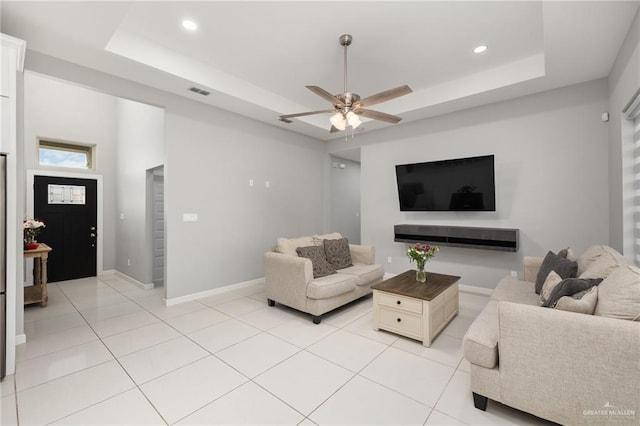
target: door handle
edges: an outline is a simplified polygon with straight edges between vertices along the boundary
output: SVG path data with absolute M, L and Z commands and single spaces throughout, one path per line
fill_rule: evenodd
M 91 237 L 96 237 L 96 234 L 95 233 L 91 233 L 90 236 Z

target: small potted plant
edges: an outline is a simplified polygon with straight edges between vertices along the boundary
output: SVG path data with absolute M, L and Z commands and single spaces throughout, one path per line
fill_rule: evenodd
M 45 226 L 44 222 L 40 221 L 36 219 L 26 219 L 23 221 L 24 233 L 24 250 L 32 250 L 37 248 L 38 244 L 35 238 L 41 231 Z
M 439 246 L 431 246 L 427 244 L 417 243 L 415 245 L 411 246 L 407 249 L 406 253 L 409 258 L 411 262 L 415 261 L 417 266 L 416 276 L 416 280 L 420 282 L 426 282 L 426 273 L 424 269 L 426 262 L 431 260 L 440 249 Z

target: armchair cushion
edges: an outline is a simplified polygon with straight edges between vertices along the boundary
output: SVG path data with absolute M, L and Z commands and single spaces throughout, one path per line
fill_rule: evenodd
M 278 238 L 276 249 L 279 253 L 293 256 L 298 257 L 296 250 L 299 247 L 305 247 L 314 245 L 313 239 L 309 235 L 304 237 L 294 238 Z
M 344 294 L 353 291 L 356 287 L 356 281 L 354 277 L 346 274 L 333 274 L 320 278 L 314 279 L 308 284 L 307 291 L 307 297 L 311 299 L 325 299 Z
M 337 269 L 345 268 L 353 265 L 347 238 L 342 238 L 334 240 L 328 239 L 323 240 L 325 254 L 328 261 L 330 263 Z
M 324 249 L 322 246 L 308 246 L 306 247 L 298 247 L 296 250 L 298 256 L 308 258 L 311 260 L 313 269 L 313 278 L 319 278 L 336 273 L 335 267 L 326 260 Z
M 342 274 L 346 274 L 354 276 L 356 280 L 356 284 L 359 286 L 372 284 L 383 279 L 384 274 L 384 270 L 382 265 L 376 264 L 367 265 L 361 264 L 357 264 L 340 270 L 338 271 Z
M 322 235 L 314 234 L 312 237 L 315 245 L 323 246 L 323 240 L 327 239 L 330 240 L 334 240 L 342 238 L 341 234 L 337 232 L 333 232 L 335 233 L 323 234 Z

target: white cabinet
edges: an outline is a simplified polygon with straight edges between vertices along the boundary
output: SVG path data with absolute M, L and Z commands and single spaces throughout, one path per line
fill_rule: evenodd
M 8 141 L 10 140 L 12 132 L 12 117 L 10 105 L 11 99 L 4 96 L 0 96 L 0 113 L 1 117 L 0 130 L 0 152 L 8 152 L 9 150 Z M 7 144 L 6 150 L 5 148 L 5 144 Z
M 23 266 L 21 232 L 17 225 L 23 219 L 17 215 L 19 210 L 17 181 L 19 172 L 17 160 L 18 147 L 16 138 L 17 132 L 17 107 L 16 90 L 18 73 L 23 71 L 24 58 L 26 45 L 24 41 L 0 33 L 0 55 L 1 59 L 0 74 L 2 96 L 0 96 L 1 129 L 0 152 L 7 153 L 6 168 L 6 297 L 6 328 L 5 363 L 7 376 L 15 373 L 16 322 L 18 309 L 23 309 L 22 296 L 22 285 L 18 286 L 18 270 Z
M 10 51 L 3 46 L 1 48 L 1 53 L 2 59 L 0 69 L 0 78 L 1 82 L 0 87 L 0 96 L 9 97 L 10 93 L 10 75 L 11 69 L 9 55 Z

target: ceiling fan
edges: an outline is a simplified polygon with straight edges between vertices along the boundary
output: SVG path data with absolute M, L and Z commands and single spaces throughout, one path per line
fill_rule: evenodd
M 353 39 L 351 35 L 345 34 L 339 37 L 339 42 L 344 48 L 344 92 L 336 95 L 334 95 L 323 89 L 317 86 L 305 86 L 310 90 L 316 94 L 332 103 L 334 109 L 329 109 L 291 114 L 280 115 L 280 121 L 287 123 L 291 123 L 290 118 L 326 113 L 334 113 L 330 119 L 331 126 L 329 131 L 332 133 L 343 130 L 349 125 L 354 129 L 360 126 L 361 122 L 359 116 L 365 117 L 394 124 L 400 122 L 402 118 L 394 115 L 368 109 L 368 107 L 377 104 L 411 93 L 412 89 L 407 85 L 405 85 L 381 92 L 362 99 L 358 94 L 348 92 L 347 87 L 347 47 L 351 44 Z

